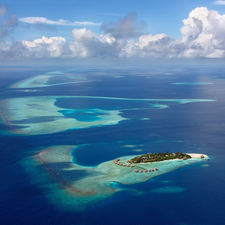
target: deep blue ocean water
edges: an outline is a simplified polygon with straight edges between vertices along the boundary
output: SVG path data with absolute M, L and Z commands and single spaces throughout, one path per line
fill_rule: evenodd
M 225 79 L 224 69 L 216 68 L 189 68 L 131 69 L 88 69 L 66 70 L 71 73 L 94 81 L 90 82 L 72 83 L 53 86 L 33 88 L 36 92 L 23 92 L 18 89 L 11 89 L 10 85 L 33 76 L 57 70 L 62 71 L 66 68 L 60 69 L 50 68 L 46 69 L 34 68 L 2 68 L 0 74 L 0 86 L 1 100 L 10 98 L 34 96 L 94 96 L 145 99 L 211 99 L 217 101 L 207 102 L 194 102 L 186 104 L 180 104 L 176 102 L 156 102 L 154 103 L 169 106 L 163 109 L 157 108 L 146 109 L 146 102 L 134 101 L 117 101 L 104 99 L 79 99 L 76 104 L 70 99 L 58 99 L 55 106 L 69 109 L 61 112 L 66 116 L 82 120 L 95 120 L 98 114 L 86 114 L 81 110 L 93 108 L 99 108 L 107 110 L 118 109 L 127 109 L 122 112 L 123 117 L 130 118 L 115 125 L 92 127 L 84 129 L 72 129 L 56 133 L 41 135 L 19 135 L 7 132 L 13 128 L 1 121 L 0 149 L 1 153 L 0 164 L 0 194 L 1 198 L 0 211 L 1 224 L 89 224 L 144 224 L 167 225 L 200 225 L 225 224 L 224 208 L 225 204 L 225 173 L 224 169 L 225 147 L 225 121 L 224 117 L 225 111 Z M 95 166 L 102 162 L 122 156 L 140 154 L 149 152 L 178 151 L 193 153 L 203 153 L 210 156 L 210 161 L 195 164 L 161 175 L 142 183 L 131 185 L 117 184 L 125 190 L 116 194 L 104 201 L 90 207 L 82 212 L 69 211 L 60 209 L 46 198 L 46 193 L 51 194 L 51 191 L 39 186 L 23 164 L 24 159 L 35 154 L 42 149 L 53 145 L 80 145 L 72 153 L 75 163 L 85 166 Z M 60 77 L 59 82 L 68 82 L 66 78 Z M 196 82 L 209 84 L 189 85 Z M 172 83 L 186 83 L 190 84 L 175 85 Z M 150 118 L 150 120 L 140 120 L 140 118 Z M 80 111 L 70 110 L 78 107 Z M 120 146 L 132 145 L 132 147 L 122 147 Z M 58 82 L 56 78 L 50 82 Z M 134 108 L 142 108 L 139 110 L 131 110 Z M 142 152 L 136 152 L 139 148 Z

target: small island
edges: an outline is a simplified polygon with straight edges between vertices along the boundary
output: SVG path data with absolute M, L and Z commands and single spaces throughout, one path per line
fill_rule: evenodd
M 181 152 L 171 153 L 168 151 L 165 153 L 148 153 L 144 155 L 137 156 L 129 160 L 128 163 L 147 163 L 158 162 L 168 160 L 181 159 L 186 160 L 192 158 L 191 155 L 187 154 Z
M 76 211 L 81 211 L 92 205 L 104 200 L 110 197 L 116 193 L 127 189 L 128 185 L 124 190 L 123 186 L 118 186 L 118 184 L 129 185 L 147 181 L 152 178 L 198 162 L 202 162 L 209 159 L 208 155 L 192 153 L 184 154 L 180 152 L 176 153 L 159 153 L 140 155 L 134 155 L 122 156 L 116 159 L 103 162 L 98 165 L 93 167 L 87 166 L 82 166 L 74 163 L 71 152 L 77 149 L 80 146 L 68 145 L 60 145 L 56 146 L 50 146 L 42 150 L 29 158 L 25 160 L 24 164 L 27 168 L 27 165 L 32 166 L 33 169 L 29 170 L 31 176 L 36 181 L 39 174 L 41 183 L 39 184 L 41 188 L 43 183 L 47 183 L 46 193 L 46 197 L 60 208 L 63 207 L 63 209 L 68 208 L 68 210 L 74 209 Z M 130 186 L 131 190 L 135 193 L 139 191 Z M 49 195 L 49 190 L 51 190 L 51 195 Z

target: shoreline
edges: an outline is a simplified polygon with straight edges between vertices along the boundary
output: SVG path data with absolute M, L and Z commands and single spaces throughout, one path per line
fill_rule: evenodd
M 123 191 L 124 189 L 109 185 L 113 182 L 128 185 L 144 182 L 152 178 L 175 170 L 188 165 L 203 161 L 200 157 L 202 155 L 209 157 L 204 154 L 200 154 L 190 153 L 194 158 L 187 160 L 171 160 L 141 164 L 134 164 L 134 168 L 125 166 L 119 166 L 111 160 L 100 163 L 97 167 L 88 167 L 77 165 L 72 162 L 72 158 L 71 151 L 80 146 L 74 145 L 59 145 L 53 146 L 41 150 L 29 158 L 33 161 L 34 167 L 41 168 L 47 178 L 56 184 L 54 192 L 51 186 L 47 187 L 54 193 L 51 199 L 52 202 L 56 203 L 58 207 L 67 203 L 66 199 L 70 199 L 71 203 L 70 207 L 76 206 L 76 210 L 80 211 L 92 205 L 102 201 L 108 198 L 119 191 Z M 133 155 L 119 157 L 121 162 L 122 163 L 126 163 Z M 150 173 L 146 171 L 152 169 L 157 166 L 157 169 Z M 54 202 L 56 197 L 58 199 L 58 203 Z M 134 170 L 138 169 L 137 174 Z M 38 178 L 34 177 L 35 181 Z M 31 176 L 33 176 L 32 172 Z
M 185 161 L 193 159 L 197 159 L 206 160 L 206 159 L 209 160 L 209 158 L 206 154 L 192 153 L 184 153 L 191 156 L 192 158 L 184 160 Z M 166 162 L 171 161 L 182 160 L 184 159 L 179 159 L 175 158 L 177 159 L 172 159 L 160 161 L 156 162 L 158 161 L 153 162 L 139 163 L 133 163 L 131 164 L 138 165 L 142 165 L 155 163 Z M 201 158 L 201 156 L 204 156 L 204 158 Z
M 191 156 L 193 158 L 201 158 L 202 154 L 204 157 L 203 159 L 208 158 L 206 159 L 210 158 L 205 154 L 191 153 L 185 153 Z

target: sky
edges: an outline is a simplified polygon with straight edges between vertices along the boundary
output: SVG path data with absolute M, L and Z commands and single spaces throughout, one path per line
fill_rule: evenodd
M 191 0 L 187 1 L 181 0 L 113 0 L 109 1 L 97 0 L 69 0 L 65 1 L 59 0 L 41 0 L 37 1 L 31 0 L 7 0 L 0 5 L 0 58 L 1 62 L 12 63 L 18 61 L 22 62 L 39 61 L 43 60 L 46 62 L 61 61 L 85 61 L 97 59 L 99 62 L 106 60 L 135 60 L 178 59 L 187 60 L 204 59 L 213 60 L 217 59 L 221 60 L 225 58 L 225 0 L 212 1 L 208 0 Z

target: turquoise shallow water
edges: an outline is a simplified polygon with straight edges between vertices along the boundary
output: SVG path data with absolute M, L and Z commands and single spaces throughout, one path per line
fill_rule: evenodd
M 0 141 L 1 149 L 1 159 L 0 170 L 1 178 L 0 193 L 2 201 L 0 214 L 2 224 L 116 224 L 148 224 L 150 218 L 152 223 L 162 225 L 178 225 L 182 224 L 199 225 L 223 224 L 224 219 L 223 206 L 225 202 L 224 195 L 224 126 L 224 83 L 215 79 L 223 77 L 223 71 L 215 68 L 204 72 L 193 69 L 176 70 L 166 69 L 157 72 L 143 69 L 128 70 L 107 70 L 85 69 L 67 70 L 42 71 L 40 76 L 53 76 L 49 80 L 34 82 L 33 77 L 38 77 L 37 72 L 26 70 L 20 72 L 6 73 L 9 78 L 1 78 L 0 89 L 2 94 L 1 111 L 2 116 Z M 168 150 L 172 152 L 200 153 L 209 155 L 211 160 L 192 164 L 174 170 L 174 166 L 185 161 L 177 162 L 173 166 L 166 161 L 157 172 L 136 174 L 129 168 L 113 165 L 112 160 L 118 158 L 124 159 L 149 152 L 164 152 Z M 212 83 L 211 85 L 174 85 L 170 83 L 197 82 Z M 83 76 L 85 82 L 70 83 L 72 79 L 65 76 L 77 77 Z M 158 79 L 159 74 L 162 78 L 169 75 L 170 79 Z M 42 155 L 38 155 L 47 149 L 52 149 Z M 23 85 L 15 88 L 15 83 Z M 32 88 L 38 91 L 26 91 Z M 147 78 L 151 73 L 151 79 Z M 158 174 L 163 171 L 167 173 Z
M 60 145 L 58 146 L 52 146 L 42 150 L 31 158 L 30 159 L 36 166 L 39 166 L 46 171 L 46 177 L 54 178 L 55 187 L 48 186 L 52 193 L 51 196 L 47 195 L 50 201 L 55 204 L 55 206 L 62 210 L 65 210 L 82 211 L 95 204 L 110 198 L 118 192 L 124 191 L 124 189 L 118 186 L 112 185 L 116 183 L 126 185 L 128 186 L 134 184 L 141 183 L 158 176 L 186 166 L 204 161 L 200 158 L 201 154 L 197 155 L 192 154 L 193 158 L 186 160 L 181 159 L 177 160 L 170 160 L 159 162 L 134 164 L 128 167 L 128 160 L 129 160 L 137 155 L 123 156 L 119 158 L 120 165 L 118 165 L 112 160 L 106 161 L 94 166 L 79 165 L 76 161 L 76 151 L 81 147 L 86 147 L 87 145 L 78 146 Z M 181 192 L 181 188 L 171 187 L 166 187 L 160 189 L 152 190 L 156 192 L 171 193 Z M 137 194 L 140 194 L 139 190 L 129 189 Z M 28 168 L 28 172 L 33 177 L 33 171 L 31 173 Z M 85 176 L 80 175 L 81 171 Z
M 2 116 L 7 124 L 18 127 L 11 130 L 12 132 L 24 134 L 46 134 L 64 131 L 70 129 L 78 129 L 97 126 L 103 126 L 119 124 L 120 121 L 133 119 L 130 117 L 123 116 L 125 111 L 133 111 L 135 112 L 143 110 L 151 110 L 151 108 L 164 109 L 168 108 L 168 105 L 154 104 L 148 104 L 151 102 L 163 102 L 175 104 L 182 104 L 202 102 L 212 102 L 217 100 L 209 99 L 146 99 L 124 98 L 89 96 L 37 96 L 35 97 L 28 97 L 7 99 L 2 102 L 3 107 L 2 112 Z M 62 107 L 57 106 L 57 102 L 68 102 L 69 106 L 65 105 Z M 141 116 L 137 119 L 144 120 L 150 120 L 150 118 Z M 82 105 L 78 102 L 84 102 L 82 101 L 89 103 L 86 105 Z M 139 116 L 139 113 L 135 114 Z
M 94 121 L 101 120 L 100 116 L 108 114 L 99 111 L 95 109 L 87 110 L 81 110 L 77 109 L 79 110 L 63 110 L 58 112 L 62 113 L 65 117 L 74 118 L 79 121 L 88 122 Z

